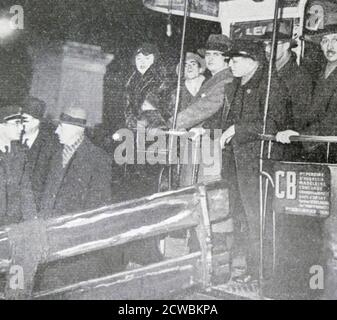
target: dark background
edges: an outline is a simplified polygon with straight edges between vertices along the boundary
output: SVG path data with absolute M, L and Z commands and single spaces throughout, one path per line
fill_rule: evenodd
M 10 6 L 15 4 L 20 5 L 24 8 L 24 28 L 20 40 L 22 46 L 27 46 L 42 38 L 49 41 L 69 40 L 89 44 L 102 46 L 103 51 L 115 54 L 115 60 L 108 66 L 104 86 L 104 123 L 98 134 L 98 140 L 100 141 L 117 129 L 124 126 L 123 111 L 123 93 L 124 87 L 131 70 L 131 57 L 133 52 L 138 45 L 145 41 L 157 44 L 162 54 L 163 62 L 169 70 L 168 75 L 172 81 L 172 86 L 175 86 L 176 76 L 174 70 L 179 58 L 183 17 L 172 16 L 173 32 L 172 37 L 166 37 L 167 15 L 155 12 L 144 7 L 141 0 L 4 0 L 0 6 L 0 10 L 7 11 Z M 188 18 L 185 49 L 194 51 L 203 46 L 210 33 L 221 33 L 220 24 L 216 23 Z

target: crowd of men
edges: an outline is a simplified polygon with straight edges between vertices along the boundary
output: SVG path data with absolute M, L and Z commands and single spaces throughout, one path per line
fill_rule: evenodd
M 261 39 L 243 39 L 231 40 L 223 35 L 211 35 L 206 44 L 198 53 L 186 53 L 179 107 L 175 125 L 179 129 L 192 129 L 197 134 L 203 134 L 205 129 L 221 129 L 223 133 L 217 144 L 223 149 L 222 172 L 215 172 L 214 177 L 222 176 L 228 183 L 231 213 L 235 222 L 235 231 L 240 249 L 246 258 L 246 271 L 231 280 L 243 283 L 252 283 L 258 279 L 260 228 L 259 208 L 260 136 L 266 124 L 266 133 L 275 135 L 278 142 L 273 148 L 271 158 L 281 160 L 321 162 L 326 160 L 326 151 L 322 145 L 303 146 L 299 144 L 288 146 L 291 136 L 302 134 L 336 135 L 334 111 L 337 104 L 337 26 L 332 25 L 312 37 L 311 41 L 320 45 L 326 59 L 326 63 L 318 79 L 313 79 L 303 66 L 297 64 L 297 57 L 292 50 L 296 45 L 281 22 L 278 32 L 275 62 L 270 84 L 268 113 L 265 118 L 266 95 L 268 84 L 268 62 L 271 58 L 272 26 L 268 26 L 266 34 Z M 45 103 L 28 95 L 22 102 L 0 108 L 0 151 L 1 196 L 0 226 L 38 218 L 44 219 L 99 207 L 112 202 L 112 177 L 113 159 L 86 137 L 87 113 L 79 106 L 65 107 L 56 126 L 45 118 Z M 125 126 L 135 131 L 140 122 L 147 128 L 164 130 L 172 127 L 177 91 L 171 90 L 160 64 L 160 54 L 155 45 L 145 43 L 134 52 L 134 70 L 125 87 Z M 41 267 L 38 284 L 40 290 L 105 275 L 125 267 L 124 253 L 109 249 L 82 256 L 78 259 L 68 259 Z M 336 253 L 333 249 L 336 245 L 333 233 L 329 231 L 327 243 L 329 274 L 335 282 L 330 281 L 326 291 L 330 296 L 336 298 L 337 282 Z M 142 259 L 155 262 L 162 258 L 157 246 L 157 239 L 151 239 L 135 247 L 134 251 L 143 250 Z M 180 187 L 193 183 L 191 166 L 187 165 L 181 169 Z M 142 181 L 148 164 L 129 167 L 136 180 Z M 331 147 L 329 161 L 334 163 L 337 153 Z M 331 231 L 336 224 L 334 217 L 329 217 Z M 199 169 L 199 179 L 204 174 Z
M 291 136 L 302 134 L 331 136 L 336 135 L 334 111 L 335 107 L 336 85 L 335 77 L 337 62 L 337 25 L 330 25 L 307 40 L 317 44 L 317 50 L 321 49 L 326 60 L 318 79 L 313 78 L 303 65 L 297 63 L 298 58 L 292 49 L 297 46 L 285 24 L 280 23 L 278 31 L 274 68 L 272 72 L 269 95 L 268 112 L 265 116 L 265 109 L 268 84 L 268 62 L 271 58 L 272 35 L 273 25 L 269 25 L 262 37 L 231 40 L 223 35 L 211 35 L 204 48 L 197 53 L 187 53 L 185 58 L 184 79 L 181 89 L 181 97 L 176 123 L 177 129 L 190 129 L 197 134 L 203 134 L 205 129 L 222 129 L 223 133 L 219 142 L 223 150 L 222 165 L 222 177 L 228 182 L 230 194 L 230 208 L 237 227 L 235 233 L 242 235 L 240 246 L 244 250 L 247 262 L 246 271 L 232 280 L 242 283 L 250 283 L 258 280 L 260 226 L 259 213 L 259 180 L 260 138 L 264 125 L 266 133 L 275 135 L 278 143 L 274 145 L 271 154 L 272 159 L 281 160 L 323 162 L 335 162 L 336 152 L 331 146 L 328 159 L 325 145 L 293 143 L 289 146 Z M 158 118 L 162 128 L 171 128 L 174 121 L 173 110 L 176 92 L 173 93 L 173 103 L 161 113 L 163 106 L 159 101 L 166 96 L 165 85 L 159 81 L 160 86 L 140 86 L 137 95 L 141 102 L 133 104 L 135 112 L 131 113 L 134 120 L 145 121 L 147 127 L 158 127 Z M 297 233 L 295 225 L 306 224 L 306 230 L 313 238 L 323 236 L 317 232 L 319 223 L 315 221 L 304 222 L 300 218 L 293 220 L 289 218 L 282 222 L 290 228 L 283 235 L 288 254 L 296 244 L 290 242 L 297 237 L 289 232 Z M 336 254 L 333 250 L 335 240 L 330 227 L 324 239 L 327 256 L 328 274 L 336 279 Z M 136 63 L 143 63 L 143 69 L 140 73 L 146 74 L 146 70 L 153 68 L 158 55 L 148 46 L 139 48 L 135 55 Z M 304 264 L 299 263 L 295 272 L 297 279 L 301 278 L 298 272 L 304 274 L 304 282 L 309 283 L 309 268 L 317 262 L 308 250 L 304 250 L 303 258 Z M 336 297 L 336 282 L 331 282 L 330 276 L 324 292 L 331 297 Z M 182 169 L 183 178 L 181 184 L 186 185 L 191 179 L 191 172 Z M 132 95 L 133 91 L 127 88 L 128 95 Z M 333 224 L 334 218 L 330 217 L 328 221 Z M 157 124 L 152 123 L 156 118 Z M 140 76 L 139 83 L 143 80 Z

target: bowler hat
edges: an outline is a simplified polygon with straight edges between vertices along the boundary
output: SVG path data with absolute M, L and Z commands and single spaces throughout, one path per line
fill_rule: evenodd
M 225 53 L 229 50 L 231 45 L 231 41 L 226 35 L 220 34 L 211 34 L 208 39 L 204 48 L 198 50 L 198 53 L 203 56 L 205 56 L 205 52 L 208 50 L 213 51 L 219 51 Z
M 251 58 L 251 59 L 262 62 L 265 60 L 265 52 L 263 44 L 259 41 L 255 41 L 245 40 L 239 39 L 241 40 L 237 40 L 233 41 L 233 45 L 231 50 L 229 51 L 228 55 L 231 57 L 239 56 Z
M 70 124 L 75 126 L 86 127 L 87 121 L 87 113 L 84 109 L 77 107 L 69 107 L 64 110 L 61 114 L 59 120 L 59 122 L 67 124 Z
M 320 43 L 322 39 L 325 35 L 333 34 L 337 34 L 337 24 L 329 24 L 331 25 L 326 25 L 324 29 L 321 29 L 317 31 L 311 31 L 306 33 L 302 38 L 305 41 L 311 42 L 313 43 L 320 44 Z

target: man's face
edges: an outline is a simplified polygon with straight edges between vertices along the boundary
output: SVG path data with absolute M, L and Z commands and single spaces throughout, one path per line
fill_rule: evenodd
M 154 56 L 153 54 L 145 55 L 142 53 L 140 53 L 136 55 L 135 60 L 136 67 L 138 71 L 143 75 L 154 62 Z
M 207 69 L 213 74 L 227 67 L 227 64 L 224 57 L 222 52 L 220 51 L 211 50 L 207 50 L 205 54 L 205 60 Z
M 20 120 L 19 119 L 15 119 L 5 122 L 6 135 L 9 141 L 16 141 L 20 140 L 21 134 L 23 129 L 23 125 L 22 125 Z
M 195 60 L 187 60 L 186 62 L 185 60 L 184 75 L 185 79 L 190 80 L 196 78 L 202 73 L 202 69 L 200 67 L 199 63 Z
M 39 128 L 40 120 L 37 119 L 28 114 L 24 113 L 23 115 L 24 119 L 24 127 L 25 133 L 29 134 L 30 133 L 37 132 L 35 131 Z
M 337 34 L 330 34 L 324 36 L 321 41 L 321 48 L 326 58 L 329 62 L 333 62 L 337 61 Z
M 84 128 L 82 128 L 82 127 L 61 122 L 58 126 L 55 132 L 58 136 L 59 140 L 61 144 L 70 145 L 71 145 L 76 142 L 76 141 L 80 135 L 84 132 Z
M 285 55 L 287 55 L 290 48 L 290 42 L 288 41 L 278 41 L 276 49 L 276 55 L 275 53 L 276 61 L 280 61 Z M 265 51 L 267 60 L 270 60 L 271 53 L 272 43 L 271 41 L 266 41 L 264 42 L 265 46 Z
M 229 65 L 232 71 L 234 77 L 238 77 L 239 78 L 244 77 L 244 76 L 249 74 L 251 71 L 255 62 L 251 58 L 247 57 L 237 56 L 239 57 L 232 57 L 232 58 L 229 63 Z

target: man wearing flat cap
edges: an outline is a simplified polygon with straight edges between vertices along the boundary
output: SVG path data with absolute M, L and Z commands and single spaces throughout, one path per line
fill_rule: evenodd
M 85 134 L 87 115 L 84 109 L 77 107 L 69 107 L 61 115 L 56 132 L 63 147 L 54 156 L 51 163 L 51 170 L 48 176 L 40 213 L 44 218 L 57 217 L 67 214 L 84 211 L 101 207 L 110 203 L 112 195 L 111 185 L 112 169 L 112 160 L 104 151 L 92 144 Z M 36 290 L 44 290 L 64 286 L 93 278 L 105 276 L 123 268 L 122 261 L 122 252 L 117 248 L 107 248 L 96 252 L 85 254 L 72 258 L 66 258 L 56 262 L 43 265 L 38 272 Z
M 224 169 L 224 178 L 230 181 L 230 206 L 237 226 L 236 235 L 242 234 L 245 238 L 244 244 L 247 263 L 246 273 L 233 278 L 239 282 L 249 282 L 258 279 L 259 243 L 260 228 L 259 223 L 259 199 L 257 190 L 259 190 L 259 167 L 260 145 L 259 135 L 263 130 L 263 124 L 268 78 L 268 67 L 266 63 L 263 43 L 244 40 L 235 40 L 229 54 L 231 58 L 229 63 L 234 77 L 235 93 L 223 122 L 223 134 L 220 141 L 224 151 L 223 161 Z M 285 127 L 286 115 L 286 107 L 287 91 L 274 73 L 272 77 L 266 132 L 270 134 L 275 134 Z M 273 157 L 280 156 L 274 147 Z

